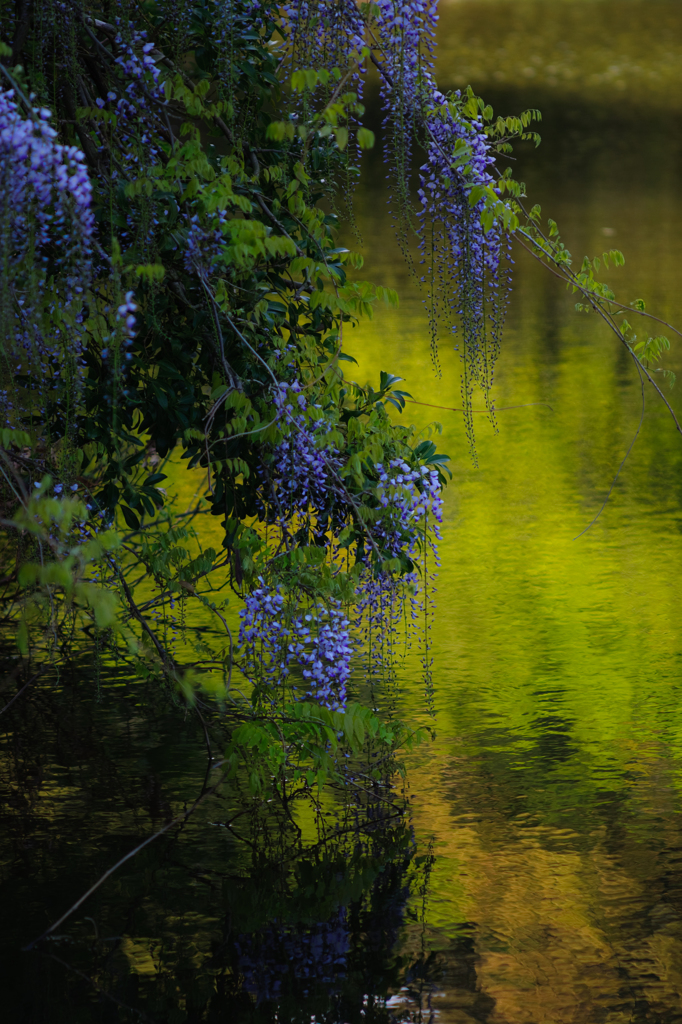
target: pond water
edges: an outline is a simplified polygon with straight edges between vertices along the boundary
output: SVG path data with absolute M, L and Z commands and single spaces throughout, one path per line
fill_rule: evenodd
M 286 1021 L 428 1020 L 512 1024 L 682 1022 L 682 439 L 659 399 L 648 389 L 643 426 L 602 514 L 589 530 L 639 424 L 642 393 L 626 352 L 524 253 L 516 252 L 515 286 L 496 376 L 497 433 L 480 414 L 475 467 L 467 448 L 461 413 L 457 356 L 446 338 L 441 345 L 442 377 L 432 372 L 421 298 L 394 245 L 380 162 L 370 154 L 368 181 L 355 201 L 369 278 L 400 289 L 400 310 L 380 312 L 345 344 L 359 360 L 358 378 L 374 380 L 383 368 L 403 377 L 415 401 L 406 413 L 423 428 L 436 418 L 443 427 L 439 445 L 452 459 L 433 634 L 434 710 L 429 709 L 418 674 L 407 671 L 397 695 L 399 713 L 436 726 L 436 739 L 409 756 L 409 819 L 400 818 L 403 794 L 394 795 L 395 823 L 276 871 L 289 855 L 273 821 L 262 821 L 262 844 L 250 849 L 223 826 L 236 808 L 207 801 L 174 840 L 144 852 L 102 887 L 39 957 L 19 952 L 124 853 L 196 799 L 208 783 L 201 733 L 158 693 L 152 714 L 139 706 L 151 697 L 111 670 L 99 680 L 90 660 L 76 658 L 64 678 L 36 688 L 0 719 L 0 782 L 5 796 L 0 843 L 3 919 L 3 999 L 13 1021 Z M 624 302 L 640 297 L 660 316 L 682 325 L 682 202 L 680 198 L 682 94 L 682 4 L 628 1 L 480 2 L 444 5 L 437 72 L 442 86 L 471 82 L 502 114 L 538 106 L 544 113 L 539 150 L 520 149 L 515 173 L 559 227 L 577 261 L 617 246 L 627 263 L 607 277 Z M 664 365 L 682 375 L 682 338 Z M 667 396 L 680 413 L 682 380 Z

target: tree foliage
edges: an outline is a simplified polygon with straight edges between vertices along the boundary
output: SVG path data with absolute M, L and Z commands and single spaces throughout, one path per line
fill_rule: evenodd
M 0 169 L 5 200 L 0 218 L 3 430 L 0 454 L 7 560 L 5 605 L 25 657 L 58 657 L 74 631 L 83 627 L 144 674 L 161 673 L 191 703 L 199 687 L 231 711 L 235 725 L 225 757 L 234 770 L 248 762 L 254 794 L 285 776 L 307 790 L 335 773 L 337 739 L 352 749 L 367 736 L 390 750 L 408 733 L 382 725 L 349 694 L 352 666 L 369 646 L 368 671 L 391 675 L 398 620 L 409 607 L 430 608 L 429 588 L 447 459 L 430 440 L 390 416 L 406 406 L 399 379 L 385 371 L 374 389 L 346 378 L 348 327 L 396 294 L 361 278 L 362 256 L 338 245 L 337 226 L 349 210 L 363 150 L 374 145 L 374 135 L 363 123 L 362 85 L 370 63 L 380 76 L 397 240 L 411 261 L 410 231 L 414 230 L 426 281 L 434 358 L 442 327 L 455 334 L 462 354 L 465 419 L 473 451 L 472 394 L 480 388 L 493 416 L 491 391 L 509 284 L 506 260 L 513 237 L 558 274 L 616 333 L 645 377 L 667 347 L 665 337 L 636 342 L 613 293 L 595 277 L 604 261 L 623 262 L 619 252 L 585 262 L 577 273 L 552 221 L 544 231 L 537 206 L 526 212 L 523 186 L 499 163 L 516 139 L 533 139 L 537 110 L 501 118 L 470 90 L 444 96 L 432 75 L 436 3 L 303 0 L 281 7 L 266 0 L 154 0 L 96 3 L 1 0 Z M 179 458 L 188 471 L 199 467 L 207 478 L 206 501 L 180 515 L 164 493 L 168 462 Z M 210 645 L 186 628 L 185 608 L 203 606 L 225 638 Z M 221 523 L 222 551 L 201 548 L 194 525 L 208 513 Z M 225 586 L 244 604 L 238 637 L 229 623 Z M 416 204 L 412 189 L 413 154 L 423 151 Z M 246 694 L 233 683 L 234 665 L 249 688 Z M 428 635 L 422 661 L 429 677 Z

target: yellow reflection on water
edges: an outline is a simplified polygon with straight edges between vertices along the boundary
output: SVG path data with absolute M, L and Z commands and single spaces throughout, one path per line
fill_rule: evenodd
M 440 87 L 454 88 L 468 85 L 539 86 L 549 91 L 600 100 L 617 98 L 630 100 L 633 92 L 659 104 L 679 109 L 682 104 L 682 11 L 678 2 L 667 0 L 513 0 L 452 0 L 439 4 L 440 19 L 438 68 Z
M 682 1010 L 682 766 L 681 481 L 682 438 L 654 392 L 647 391 L 643 429 L 601 516 L 587 534 L 575 539 L 597 514 L 638 425 L 641 409 L 639 383 L 626 354 L 598 323 L 575 312 L 572 299 L 522 253 L 516 253 L 515 286 L 495 384 L 498 433 L 479 415 L 476 469 L 467 450 L 461 414 L 429 406 L 460 406 L 458 361 L 450 338 L 441 341 L 442 378 L 432 372 L 421 293 L 409 279 L 392 238 L 378 164 L 370 183 L 358 197 L 358 222 L 365 239 L 366 275 L 400 289 L 402 305 L 359 327 L 345 347 L 359 359 L 358 379 L 375 381 L 381 369 L 401 375 L 417 401 L 406 413 L 424 427 L 434 418 L 442 422 L 441 448 L 452 456 L 433 639 L 438 739 L 415 756 L 410 776 L 416 826 L 422 839 L 433 836 L 437 856 L 427 914 L 428 942 L 442 954 L 441 996 L 434 1002 L 445 1021 L 535 1022 L 677 1020 Z M 496 87 L 495 102 L 511 108 L 520 94 L 550 108 L 538 157 L 523 153 L 518 171 L 547 215 L 556 217 L 577 260 L 616 245 L 626 253 L 626 266 L 609 280 L 626 302 L 641 296 L 656 313 L 682 324 L 679 157 L 658 90 L 679 89 L 682 72 L 682 4 L 583 1 L 574 3 L 457 3 L 443 11 L 437 69 L 441 83 Z M 462 934 L 473 941 L 475 978 L 464 984 L 454 967 Z M 404 690 L 404 709 L 428 719 L 416 672 Z M 568 142 L 563 131 L 579 92 L 593 103 Z M 680 373 L 679 338 L 666 365 Z M 644 82 L 652 107 L 643 136 Z M 667 395 L 679 415 L 679 386 Z M 616 89 L 630 105 L 612 104 Z M 666 110 L 682 97 L 669 91 Z

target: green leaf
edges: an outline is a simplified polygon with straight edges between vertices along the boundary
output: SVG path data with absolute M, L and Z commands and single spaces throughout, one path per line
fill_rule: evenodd
M 132 509 L 125 505 L 121 505 L 120 508 L 126 523 L 131 530 L 138 530 L 140 527 L 140 521 L 138 517 Z
M 296 70 L 291 77 L 291 87 L 294 92 L 302 92 L 306 87 L 307 81 L 306 72 L 302 70 Z
M 375 136 L 373 132 L 366 128 L 363 127 L 357 130 L 357 140 L 361 149 L 365 150 L 372 149 L 375 143 Z

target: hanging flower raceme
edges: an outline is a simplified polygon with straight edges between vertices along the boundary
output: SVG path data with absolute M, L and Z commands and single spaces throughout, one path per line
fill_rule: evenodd
M 398 241 L 406 257 L 411 264 L 410 232 L 414 229 L 419 239 L 429 287 L 429 309 L 432 352 L 436 366 L 439 324 L 444 319 L 452 332 L 459 332 L 464 369 L 463 394 L 467 433 L 473 446 L 472 392 L 479 386 L 488 400 L 503 322 L 508 290 L 500 285 L 501 261 L 508 251 L 502 232 L 496 224 L 484 230 L 481 221 L 484 201 L 468 204 L 472 188 L 494 184 L 490 169 L 494 159 L 482 122 L 464 113 L 459 94 L 449 101 L 437 89 L 433 73 L 437 0 L 379 0 L 361 9 L 353 0 L 307 0 L 283 7 L 283 26 L 288 33 L 293 68 L 340 67 L 338 49 L 361 50 L 366 36 L 377 52 L 384 114 L 384 146 Z M 412 159 L 415 141 L 425 148 L 428 157 L 420 172 L 419 208 L 414 211 L 411 194 Z
M 409 182 L 413 149 L 416 139 L 422 137 L 421 124 L 423 112 L 429 105 L 434 88 L 432 73 L 435 27 L 438 17 L 436 0 L 381 0 L 373 6 L 373 30 L 381 48 L 380 85 L 384 115 L 385 153 L 388 164 L 388 178 L 390 189 L 390 202 L 395 216 L 398 241 L 409 262 L 408 237 L 413 221 Z
M 208 224 L 202 224 L 201 219 L 198 213 L 188 214 L 186 218 L 187 226 L 187 239 L 184 247 L 183 262 L 188 273 L 197 272 L 206 280 L 210 278 L 216 264 L 220 260 L 224 258 L 226 243 L 224 228 L 228 221 L 227 212 L 219 209 L 210 219 L 206 218 Z
M 289 38 L 292 55 L 292 68 L 308 68 L 332 70 L 336 68 L 342 70 L 347 68 L 354 55 L 359 56 L 365 45 L 365 24 L 363 16 L 357 5 L 351 0 L 301 0 L 284 4 L 281 9 L 283 26 Z
M 332 474 L 341 466 L 336 448 L 325 441 L 331 425 L 325 420 L 311 420 L 307 414 L 307 402 L 299 383 L 295 381 L 291 384 L 280 384 L 274 396 L 276 406 L 288 432 L 274 449 L 269 469 L 270 493 L 279 515 L 288 519 L 297 513 L 328 512 L 331 502 L 330 482 Z
M 412 559 L 420 546 L 427 546 L 432 550 L 436 549 L 429 530 L 439 539 L 439 526 L 442 522 L 442 505 L 441 486 L 437 470 L 423 466 L 413 470 L 404 460 L 394 459 L 386 466 L 377 463 L 376 469 L 379 474 L 379 483 L 376 493 L 382 512 L 373 526 L 373 534 L 390 556 L 394 557 L 404 553 Z
M 160 142 L 153 115 L 158 112 L 158 107 L 166 102 L 160 79 L 160 72 L 152 55 L 155 45 L 147 40 L 147 32 L 135 30 L 130 24 L 124 33 L 121 22 L 117 19 L 118 32 L 113 43 L 118 55 L 115 60 L 121 84 L 118 90 L 109 90 L 105 101 L 100 98 L 97 103 L 100 108 L 108 107 L 115 114 L 125 168 L 129 172 L 139 165 L 142 158 L 146 164 L 161 156 Z
M 305 696 L 333 710 L 344 710 L 347 696 L 346 688 L 350 674 L 350 668 L 353 651 L 350 635 L 350 622 L 337 601 L 331 601 L 329 607 L 320 604 L 295 616 L 292 620 L 289 651 L 301 667 L 306 689 Z
M 288 43 L 289 54 L 284 66 L 291 72 L 310 70 L 326 73 L 331 77 L 320 89 L 317 95 L 323 94 L 322 107 L 334 97 L 339 101 L 338 86 L 343 85 L 342 94 L 355 96 L 348 115 L 348 127 L 357 126 L 357 108 L 362 102 L 366 69 L 363 53 L 367 47 L 365 19 L 359 5 L 352 0 L 290 0 L 281 8 L 282 30 Z M 359 177 L 360 145 L 356 132 L 351 131 L 349 144 L 339 142 L 339 148 L 345 151 L 345 182 L 344 198 L 350 213 L 352 204 L 353 184 Z M 297 95 L 295 111 L 291 113 L 292 120 L 313 123 L 315 109 L 319 113 L 320 107 L 313 104 L 310 94 L 300 91 Z M 333 173 L 330 162 L 321 183 L 329 185 L 328 175 Z M 331 189 L 328 193 L 333 204 L 337 201 Z M 330 132 L 330 125 L 326 124 L 325 131 Z
M 0 226 L 3 254 L 12 271 L 22 267 L 27 275 L 31 269 L 23 265 L 29 260 L 43 278 L 48 271 L 65 270 L 69 294 L 82 292 L 89 279 L 94 218 L 91 207 L 91 186 L 82 152 L 74 146 L 61 145 L 55 141 L 57 132 L 49 125 L 50 110 L 35 108 L 27 118 L 19 110 L 14 91 L 0 91 L 0 186 L 3 198 Z
M 434 577 L 427 564 L 430 555 L 438 566 L 437 541 L 440 537 L 443 504 L 440 478 L 437 470 L 426 466 L 412 468 L 404 459 L 394 459 L 386 464 L 375 465 L 379 478 L 376 494 L 379 504 L 379 513 L 372 524 L 373 538 L 388 557 L 407 556 L 415 567 L 411 572 L 400 574 L 386 571 L 368 558 L 358 581 L 353 627 L 358 649 L 363 652 L 365 672 L 371 676 L 392 677 L 395 671 L 399 644 L 406 644 L 409 650 L 418 634 L 417 620 L 427 624 L 423 644 L 428 647 L 428 618 L 431 608 L 430 593 Z
M 103 166 L 109 167 L 110 178 L 109 187 L 114 191 L 135 181 L 138 176 L 144 177 L 145 168 L 164 160 L 162 131 L 166 102 L 160 71 L 156 61 L 160 55 L 144 30 L 136 30 L 132 23 L 124 23 L 119 17 L 116 21 L 117 32 L 112 43 L 112 72 L 106 94 L 97 97 L 95 103 L 105 119 L 99 132 L 98 154 Z M 125 248 L 134 238 L 136 247 L 142 252 L 154 236 L 158 221 L 148 208 L 141 212 L 139 205 L 133 204 L 127 213 L 125 227 L 118 231 L 119 240 Z M 112 163 L 109 155 L 113 145 L 118 158 Z
M 288 647 L 289 631 L 285 623 L 284 599 L 278 590 L 272 590 L 261 581 L 261 586 L 249 593 L 245 599 L 245 606 L 240 613 L 239 645 L 246 674 L 265 688 L 285 681 L 288 676 L 291 657 Z
M 404 119 L 404 126 L 414 129 L 416 124 L 415 119 L 429 100 L 434 88 L 432 72 L 434 64 L 433 53 L 437 20 L 437 0 L 378 0 L 374 6 L 374 23 L 379 37 L 383 58 L 381 89 L 385 107 L 394 106 L 394 113 L 387 115 L 399 119 Z
M 486 229 L 482 222 L 483 200 L 470 204 L 472 188 L 494 186 L 494 179 L 489 170 L 494 160 L 481 120 L 463 118 L 458 104 L 459 96 L 449 103 L 442 94 L 435 92 L 433 110 L 426 121 L 428 157 L 420 169 L 419 210 L 420 247 L 423 262 L 427 265 L 428 304 L 433 358 L 437 362 L 438 323 L 445 318 L 452 333 L 459 332 L 464 369 L 463 394 L 467 434 L 473 443 L 471 398 L 475 385 L 487 396 L 492 386 L 494 365 L 498 352 L 508 290 L 500 284 L 501 264 L 507 248 L 499 227 L 493 224 Z
M 292 696 L 301 699 L 311 699 L 333 710 L 343 710 L 346 702 L 346 687 L 350 674 L 350 667 L 353 650 L 350 639 L 350 623 L 337 601 L 301 608 L 288 608 L 279 590 L 270 588 L 261 580 L 261 586 L 255 589 L 246 597 L 241 616 L 239 643 L 243 669 L 248 677 L 257 684 L 266 700 L 278 686 L 291 685 Z M 288 681 L 296 664 L 302 676 L 303 687 Z
M 82 373 L 81 357 L 83 349 L 82 302 L 91 278 L 94 218 L 91 206 L 91 186 L 82 151 L 73 146 L 58 144 L 48 109 L 31 109 L 25 117 L 13 91 L 0 91 L 0 188 L 3 198 L 0 208 L 0 257 L 4 265 L 0 281 L 0 326 L 6 366 L 25 375 L 21 397 L 17 400 L 15 379 L 9 380 L 1 395 L 4 417 L 9 426 L 14 414 L 26 415 L 31 405 L 44 410 L 46 392 L 51 389 L 70 390 L 70 396 L 54 397 L 58 405 L 63 399 L 73 409 L 73 394 Z

